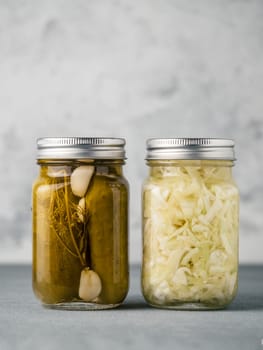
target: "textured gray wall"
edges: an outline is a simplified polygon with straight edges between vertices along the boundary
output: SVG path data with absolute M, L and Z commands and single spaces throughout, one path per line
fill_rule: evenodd
M 176 0 L 89 0 L 24 0 L 0 0 L 0 101 L 1 139 L 0 216 L 1 230 L 0 261 L 31 261 L 31 227 L 30 208 L 31 184 L 37 173 L 35 162 L 35 138 L 42 136 L 126 136 L 128 161 L 126 173 L 131 185 L 131 261 L 139 261 L 141 252 L 140 215 L 140 187 L 147 170 L 144 161 L 145 139 L 149 137 L 190 136 L 230 137 L 236 139 L 238 160 L 235 170 L 236 178 L 241 190 L 241 224 L 240 255 L 241 261 L 263 261 L 262 247 L 263 241 L 263 182 L 262 178 L 263 132 L 263 0 L 198 0 L 194 1 Z

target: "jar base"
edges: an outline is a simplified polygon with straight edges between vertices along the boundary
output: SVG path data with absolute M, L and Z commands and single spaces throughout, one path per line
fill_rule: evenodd
M 189 311 L 203 311 L 216 310 L 220 310 L 226 308 L 227 305 L 212 305 L 201 303 L 195 303 L 188 302 L 184 303 L 180 303 L 171 305 L 160 305 L 149 303 L 149 305 L 155 308 L 164 309 L 176 310 Z
M 89 311 L 104 310 L 116 308 L 121 305 L 121 303 L 115 304 L 100 304 L 96 303 L 80 302 L 64 302 L 66 303 L 46 304 L 42 304 L 44 308 L 60 310 L 82 311 Z

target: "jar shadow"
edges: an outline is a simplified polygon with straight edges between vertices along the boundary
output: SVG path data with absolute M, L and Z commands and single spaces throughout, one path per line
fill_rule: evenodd
M 239 285 L 238 292 L 237 296 L 231 305 L 226 310 L 232 311 L 236 311 L 263 310 L 263 270 L 262 265 L 241 265 L 239 271 Z
M 243 293 L 241 291 L 235 300 L 226 310 L 227 311 L 253 311 L 257 310 L 259 311 L 263 310 L 263 294 L 260 296 L 254 293 L 249 294 Z
M 121 311 L 122 310 L 138 310 L 149 309 L 153 309 L 151 306 L 146 303 L 142 296 L 138 295 L 134 296 L 132 296 L 127 298 L 125 302 L 116 309 L 117 311 L 117 309 Z

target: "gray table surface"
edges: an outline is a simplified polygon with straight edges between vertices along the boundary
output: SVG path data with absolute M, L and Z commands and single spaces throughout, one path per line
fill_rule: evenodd
M 129 294 L 124 304 L 119 309 L 100 311 L 66 311 L 50 310 L 43 308 L 35 298 L 31 290 L 31 266 L 0 266 L 0 349 L 36 349 L 40 350 L 67 349 L 73 350 L 82 349 L 110 350 L 123 349 L 228 349 L 263 349 L 263 266 L 240 266 L 239 291 L 238 296 L 228 309 L 217 311 L 180 311 L 155 309 L 146 305 L 140 291 L 140 272 L 138 266 L 132 266 L 131 271 L 131 285 Z

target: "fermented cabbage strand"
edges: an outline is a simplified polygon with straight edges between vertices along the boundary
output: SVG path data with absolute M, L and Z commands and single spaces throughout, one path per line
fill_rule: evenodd
M 238 191 L 236 185 L 232 182 L 229 167 L 213 167 L 191 166 L 184 167 L 174 166 L 155 168 L 153 174 L 144 187 L 144 252 L 143 287 L 146 298 L 159 304 L 164 304 L 176 302 L 196 302 L 223 305 L 231 301 L 236 292 L 237 282 L 237 241 L 238 219 Z

